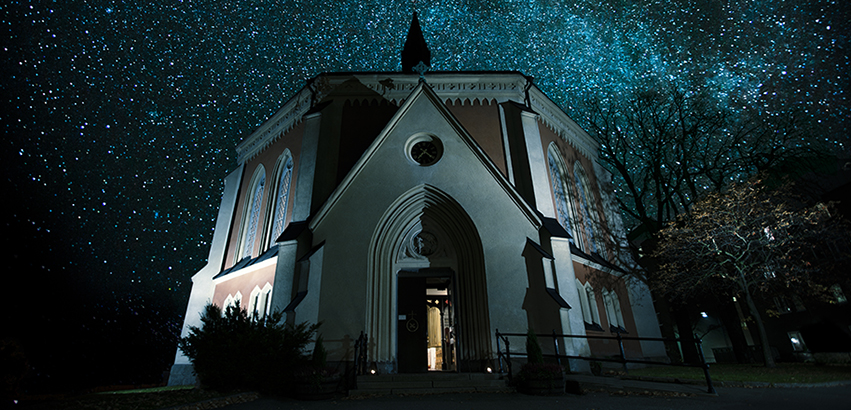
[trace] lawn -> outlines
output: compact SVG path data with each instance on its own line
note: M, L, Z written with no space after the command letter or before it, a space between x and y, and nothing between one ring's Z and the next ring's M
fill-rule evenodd
M833 366L798 363L780 363L774 368L769 368L759 365L721 364L711 364L709 369L712 380L718 381L760 382L779 383L819 383L836 381L851 380L851 366ZM703 370L699 368L676 367L670 366L660 366L640 369L629 369L629 375L655 377L704 380Z
M176 387L166 387L108 392L65 398L43 398L23 402L24 409L47 410L89 410L114 409L155 410L230 396L233 394L224 394L213 391L198 389L191 386L178 386ZM240 397L241 401L245 401L245 397Z

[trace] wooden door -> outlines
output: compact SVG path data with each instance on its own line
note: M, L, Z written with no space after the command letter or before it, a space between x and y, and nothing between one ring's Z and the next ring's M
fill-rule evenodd
M427 372L428 363L427 348L427 316L426 293L426 277L409 277L399 276L398 281L398 314L397 331L398 353L398 372L403 373L412 373Z

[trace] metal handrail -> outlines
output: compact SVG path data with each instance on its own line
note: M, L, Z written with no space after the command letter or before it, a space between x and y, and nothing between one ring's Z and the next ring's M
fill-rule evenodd
M705 359L702 346L702 340L695 335L693 339L679 338L625 337L618 332L615 336L573 335L557 334L554 329L551 334L535 334L539 337L551 337L553 341L555 354L545 354L544 357L554 357L561 366L561 358L592 361L621 363L625 372L627 372L627 363L691 367L699 367L703 369L709 394L716 394L709 372L709 366ZM623 340L674 342L691 342L696 344L700 362L696 364L684 363L669 363L654 361L631 359L627 359L623 345ZM559 353L558 338L573 338L596 339L617 340L619 348L619 358L586 357ZM496 328L497 353L500 374L506 374L505 367L507 367L509 381L512 376L510 343L507 337L526 337L528 333L502 333ZM526 352L515 352L514 354L520 356L528 356ZM505 354L501 348L501 340L505 347Z
M368 338L362 330L354 345L355 371L355 375L365 375L368 371L368 359L367 355L368 343Z

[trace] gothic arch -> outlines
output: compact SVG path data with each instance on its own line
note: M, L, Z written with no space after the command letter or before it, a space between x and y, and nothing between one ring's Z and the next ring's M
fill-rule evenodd
M293 169L293 158L289 149L285 149L283 153L278 158L272 174L273 176L272 183L269 190L269 199L267 203L266 220L266 228L264 232L263 250L270 248L283 231L287 224L287 211L292 200L293 189L292 185Z
M238 263L242 259L253 255L258 232L262 228L261 223L261 209L266 178L266 173L264 165L260 164L255 170L248 188L245 192L245 197L241 220L240 232L237 244L237 250L234 255L234 263Z
M577 227L577 219L576 210L574 204L574 195L573 191L564 160L556 144L551 142L547 151L547 162L550 174L551 187L557 218L560 223L570 235L569 241L580 246L581 240L580 231Z
M404 267L410 267L410 261L399 260L399 251L405 247L405 241L417 226L434 226L449 243L450 251L441 254L443 258L426 258L420 261L421 267L449 267L455 272L458 316L458 363L469 369L479 367L492 356L490 338L490 327L484 257L480 236L471 218L455 200L437 188L427 184L418 186L401 195L386 211L377 225L370 241L367 280L366 331L372 342L370 356L378 362L391 366L396 359L396 291L397 271Z

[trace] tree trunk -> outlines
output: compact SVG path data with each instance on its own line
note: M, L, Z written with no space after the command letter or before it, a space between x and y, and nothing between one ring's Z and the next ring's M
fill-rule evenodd
M660 327L660 331L663 338L670 339L674 339L676 336L674 329L675 324L672 316L670 304L663 298L654 298L654 303L658 316ZM667 355L669 359L672 363L682 363L683 361L677 342L669 341L664 342Z
M694 314L693 309L684 304L677 304L673 305L673 314L678 330L679 338L684 339L692 339L694 336ZM683 363L700 363L697 347L694 342L681 342L680 347L682 351L683 359Z
M745 289L745 294L748 307L755 320L758 329L762 347L765 366L770 368L775 367L775 364L768 341L767 334L760 314L754 303L748 288Z
M747 342L742 327L742 322L735 308L735 302L729 301L724 302L719 300L718 302L721 321L726 330L731 343L732 350L736 360L739 364L753 363L753 358L748 348Z

